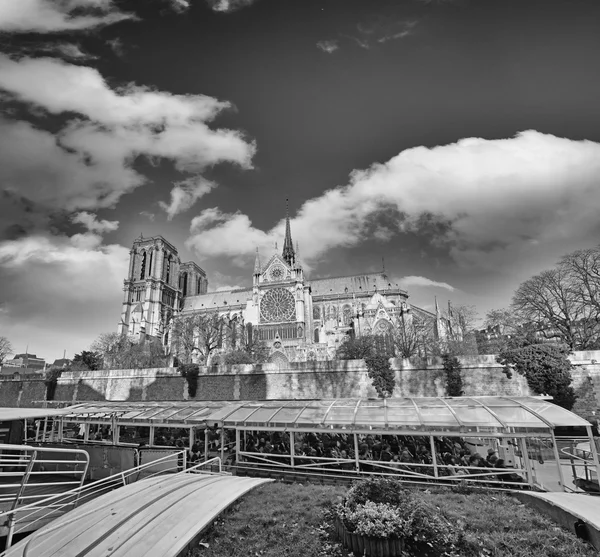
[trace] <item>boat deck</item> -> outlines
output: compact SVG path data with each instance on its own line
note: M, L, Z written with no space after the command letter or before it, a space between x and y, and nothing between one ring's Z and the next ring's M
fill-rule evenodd
M91 557L109 556L114 557L175 557L181 554L219 514L240 497L253 488L271 480L223 475L183 473L174 475L149 478L108 493L65 514L13 546L6 553L6 557L64 557L85 555Z

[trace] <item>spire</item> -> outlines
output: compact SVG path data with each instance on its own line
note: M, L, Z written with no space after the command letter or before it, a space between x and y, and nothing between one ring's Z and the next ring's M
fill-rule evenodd
M290 266L294 263L295 259L295 255L291 236L291 232L289 216L289 206L288 199L286 199L286 231L282 255L284 259Z
M261 267L259 254L258 247L256 249L255 263L254 268L254 275L260 275L261 273Z

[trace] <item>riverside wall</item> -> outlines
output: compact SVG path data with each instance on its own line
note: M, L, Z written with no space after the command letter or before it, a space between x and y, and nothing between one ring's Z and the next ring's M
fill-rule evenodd
M224 366L201 368L195 400L248 400L377 397L363 360L359 360L293 363L284 368L274 364ZM70 403L88 401L133 401L188 400L187 384L175 368L83 371L64 372L58 381L54 400ZM460 358L465 395L479 396L486 395L524 396L530 394L525 378L515 373L510 380L506 376L492 354ZM440 359L435 359L419 364L405 360L393 359L392 364L396 377L395 397L445 396L445 376ZM44 403L46 389L42 375L15 378L9 376L0 378L0 406L38 406ZM572 372L575 389L589 376L592 380L597 401L600 408L600 351L588 352L577 352L570 357L575 367Z

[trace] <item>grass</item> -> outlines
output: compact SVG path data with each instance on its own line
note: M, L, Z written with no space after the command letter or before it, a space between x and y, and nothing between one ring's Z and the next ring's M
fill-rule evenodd
M264 485L247 494L217 520L207 532L199 545L188 552L187 557L323 557L348 555L334 538L327 510L344 495L346 488L305 484L286 484L277 482ZM534 555L542 557L589 557L597 555L594 549L544 516L524 505L514 498L501 493L478 493L463 494L441 488L421 491L421 497L435 507L453 523L462 526L465 532L464 557L528 557Z

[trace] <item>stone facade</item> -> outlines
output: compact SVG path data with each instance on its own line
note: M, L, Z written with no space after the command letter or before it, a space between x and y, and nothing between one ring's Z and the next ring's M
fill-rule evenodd
M119 332L137 337L144 335L159 338L168 346L170 324L173 318L189 316L198 313L216 312L225 317L232 328L232 337L242 339L250 323L254 335L266 343L270 351L270 362L286 365L291 362L324 361L333 359L337 348L347 335L386 334L395 327L407 325L414 316L434 322L439 316L408 304L408 293L392 282L384 272L327 278L308 279L305 275L297 251L293 249L289 219L287 217L284 247L281 254L276 251L263 264L257 249L252 279L252 287L207 293L208 283L205 272L193 262L181 264L175 247L160 236L135 240L131 253L129 273L124 285L125 292Z

